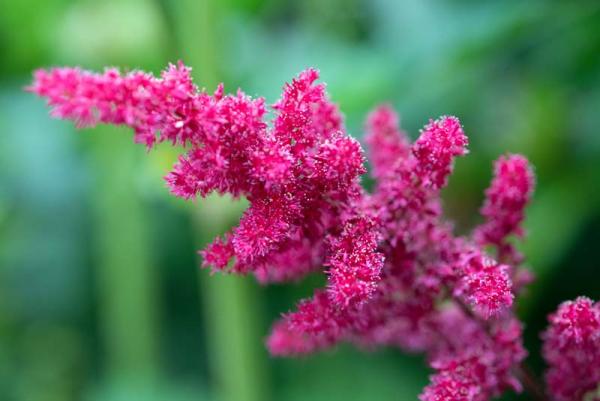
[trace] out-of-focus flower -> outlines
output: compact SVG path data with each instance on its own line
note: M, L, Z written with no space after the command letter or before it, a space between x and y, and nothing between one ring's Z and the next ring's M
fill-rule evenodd
M575 401L583 400L586 393L596 391L600 381L600 304L585 297L580 297L575 300L563 302L559 307L557 311L549 316L550 325L543 335L544 342L543 353L545 359L549 366L546 376L549 393L555 401ZM590 396L592 400L597 399Z

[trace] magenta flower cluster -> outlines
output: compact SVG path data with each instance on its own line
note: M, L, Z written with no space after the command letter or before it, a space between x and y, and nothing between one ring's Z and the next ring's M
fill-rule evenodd
M553 398L558 401L585 400L595 401L600 400L600 302L593 302L590 298L580 297L573 301L567 301L561 304L556 312L549 317L550 326L543 335L544 343L543 354L550 367L546 374L546 380Z
M493 179L481 211L484 221L467 236L454 235L452 224L443 218L440 191L446 185L456 158L467 154L468 140L458 119L447 115L429 122L412 145L400 127L397 115L389 106L380 106L369 115L366 125L366 139L375 187L371 194L360 187L360 178L366 171L362 145L346 133L340 111L328 98L315 70L308 69L286 86L279 101L272 106L273 120L265 123L267 108L263 98L254 99L239 91L234 95L225 95L222 85L211 95L193 85L189 69L182 64L168 66L160 78L141 72L122 74L112 68L99 75L72 67L37 71L29 90L47 99L54 117L73 120L81 128L103 123L129 126L135 131L135 141L151 147L165 140L183 149L179 160L165 179L173 194L188 200L214 192L244 197L250 202L238 225L201 251L204 265L218 271L253 274L262 283L297 280L312 272L323 272L328 284L275 323L266 345L273 355L298 355L325 349L345 340L363 347L394 346L408 351L425 353L434 373L420 398L424 401L485 401L507 390L521 391L531 379L521 365L527 354L522 343L522 325L512 309L514 299L532 278L513 242L523 236L524 210L534 190L534 176L528 161L520 155L505 155L496 160ZM550 367L547 374L548 395L556 401L574 401L593 393L600 379L600 305L584 297L561 305L544 336L544 355Z

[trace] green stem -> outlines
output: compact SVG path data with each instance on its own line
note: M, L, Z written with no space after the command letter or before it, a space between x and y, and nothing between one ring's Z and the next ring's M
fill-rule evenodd
M94 213L95 242L98 264L96 271L101 324L109 380L119 379L138 380L146 383L155 379L158 374L158 348L156 312L157 299L155 277L152 264L152 249L146 236L147 228L145 224L144 206L136 192L134 180L136 167L135 155L140 150L131 141L131 137L118 129L103 126L96 129L93 147L93 170L96 174L92 192L92 205Z
M221 274L210 275L208 271L202 269L200 276L200 288L205 308L206 324L209 337L209 353L212 369L217 387L218 399L225 401L264 401L269 398L266 383L266 362L267 356L262 337L263 331L261 302L257 285L251 277L243 277ZM195 224L197 232L203 245L215 236L220 234L230 227L234 222L232 218L237 215L236 210L226 199L212 197L204 201L195 214Z

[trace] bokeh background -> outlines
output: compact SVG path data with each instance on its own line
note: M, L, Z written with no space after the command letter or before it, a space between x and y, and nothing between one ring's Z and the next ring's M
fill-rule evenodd
M321 282L317 281L261 288L250 278L213 276L199 269L196 249L234 224L245 204L215 197L194 204L170 197L161 178L177 156L167 145L149 153L133 143L128 130L103 127L76 133L71 123L49 119L43 101L23 92L34 68L62 65L99 69L106 65L159 72L168 62L181 59L193 67L198 85L212 91L221 80L231 92L240 86L250 95L264 95L270 104L278 98L283 83L308 66L318 67L333 99L342 106L350 133L361 138L364 115L378 102L389 101L401 112L403 126L414 138L427 119L450 113L460 117L471 140L471 155L460 160L444 196L448 212L461 232L479 221L477 210L490 177L492 160L506 151L525 153L535 163L539 186L526 220L529 237L523 248L538 280L519 302L519 313L526 322L526 339L535 371L542 372L538 333L545 325L545 316L562 300L582 295L600 298L600 9L598 1L342 0L0 0L0 401L136 401L415 400L429 374L422 358L387 349L366 353L344 346L323 354L294 360L269 358L262 344L271 322Z

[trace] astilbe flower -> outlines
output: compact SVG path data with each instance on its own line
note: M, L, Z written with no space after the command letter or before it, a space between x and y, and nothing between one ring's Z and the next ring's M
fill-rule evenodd
M600 399L600 355L600 303L585 297L580 297L573 301L567 301L561 304L556 312L549 316L550 326L543 335L544 342L543 355L549 366L546 378L549 391L555 401L571 401L582 400L586 393L590 393L589 399L594 400ZM595 398L591 397L595 391Z
M534 177L533 172L527 160L522 155L510 155L498 159L495 164L495 177L490 187L486 191L486 201L480 212L486 219L485 223L477 229L475 235L479 243L485 245L494 245L497 249L499 259L513 263L519 263L523 257L517 252L513 244L507 241L510 235L514 235L518 237L523 237L524 231L521 224L524 218L524 207L530 200L534 187Z
M31 91L48 99L54 116L74 120L81 127L104 123L127 125L135 130L135 140L150 148L158 142L168 141L185 149L178 162L165 178L174 195L189 199L215 192L247 197L250 204L236 228L215 241L202 252L205 262L217 270L229 270L240 273L253 272L261 282L296 279L324 265L329 268L331 300L342 306L365 301L374 289L382 267L382 256L377 250L377 232L369 228L375 223L361 209L362 191L358 183L360 174L365 172L361 147L357 141L345 134L338 108L327 99L323 84L315 84L319 74L313 69L307 70L285 88L282 97L273 107L276 115L270 127L264 121L266 111L264 99L253 99L239 91L234 95L224 95L222 84L212 96L197 89L191 80L190 69L181 64L171 66L158 78L138 71L123 75L111 68L99 75L70 67L36 71Z
M470 238L454 236L450 225L441 218L440 192L452 170L453 158L465 154L467 139L458 120L453 117L443 117L428 124L412 147L397 125L398 119L388 106L373 111L367 122L367 142L372 145L371 159L376 160L375 173L378 183L374 193L365 197L368 214L375 216L380 237L379 248L386 257L381 280L368 303L341 309L321 293L300 303L298 311L285 315L282 321L276 324L267 344L273 354L296 354L327 347L342 340L351 341L362 346L393 345L412 351L426 352L437 374L432 377L432 383L423 394L423 400L452 399L453 391L463 392L461 381L450 369L466 373L467 365L476 367L478 376L469 381L467 393L472 400L486 399L509 387L520 391L520 384L512 372L526 354L521 344L521 326L510 312L513 299L511 279L505 266L496 262L487 255ZM484 321L485 325L477 323L477 319ZM466 313L465 308L478 317Z
M261 283L296 280L316 270L327 275L327 287L299 302L296 311L285 314L273 327L266 345L273 355L309 354L347 340L362 347L395 346L413 352L424 352L435 374L421 396L422 401L462 400L480 401L499 395L506 389L521 390L521 362L527 356L522 344L522 326L511 310L515 294L528 281L512 239L523 237L523 211L532 196L534 184L532 169L524 156L504 155L495 163L495 174L481 210L485 221L468 236L455 236L451 224L443 218L440 193L452 172L455 158L466 154L468 141L458 118L446 116L428 122L412 145L399 126L399 118L390 106L380 106L368 116L365 137L377 185L371 195L360 188L360 176L366 172L361 144L346 134L339 108L330 102L315 70L309 68L285 86L280 100L272 106L274 119L265 123L266 108L264 98L253 99L239 91L234 95L225 95L221 84L213 95L200 91L191 81L190 70L181 63L169 66L159 79L141 72L120 73L113 68L97 74L71 67L37 71L29 90L47 99L54 117L74 120L80 128L104 122L132 127L136 140L150 148L165 140L182 148L182 156L165 179L173 194L188 200L214 192L246 197L250 205L241 218L239 225L201 251L206 266L218 271L254 274ZM589 316L595 316L596 329L581 325L581 315L570 327L552 326L546 335L547 344L560 343L572 362L559 361L553 344L544 353L552 366L548 378L553 393L579 394L588 389L588 382L579 381L570 387L560 382L558 370L578 375L587 363L598 363L597 359L583 361L580 351L597 345L598 307L589 305ZM572 317L552 318L555 325Z

